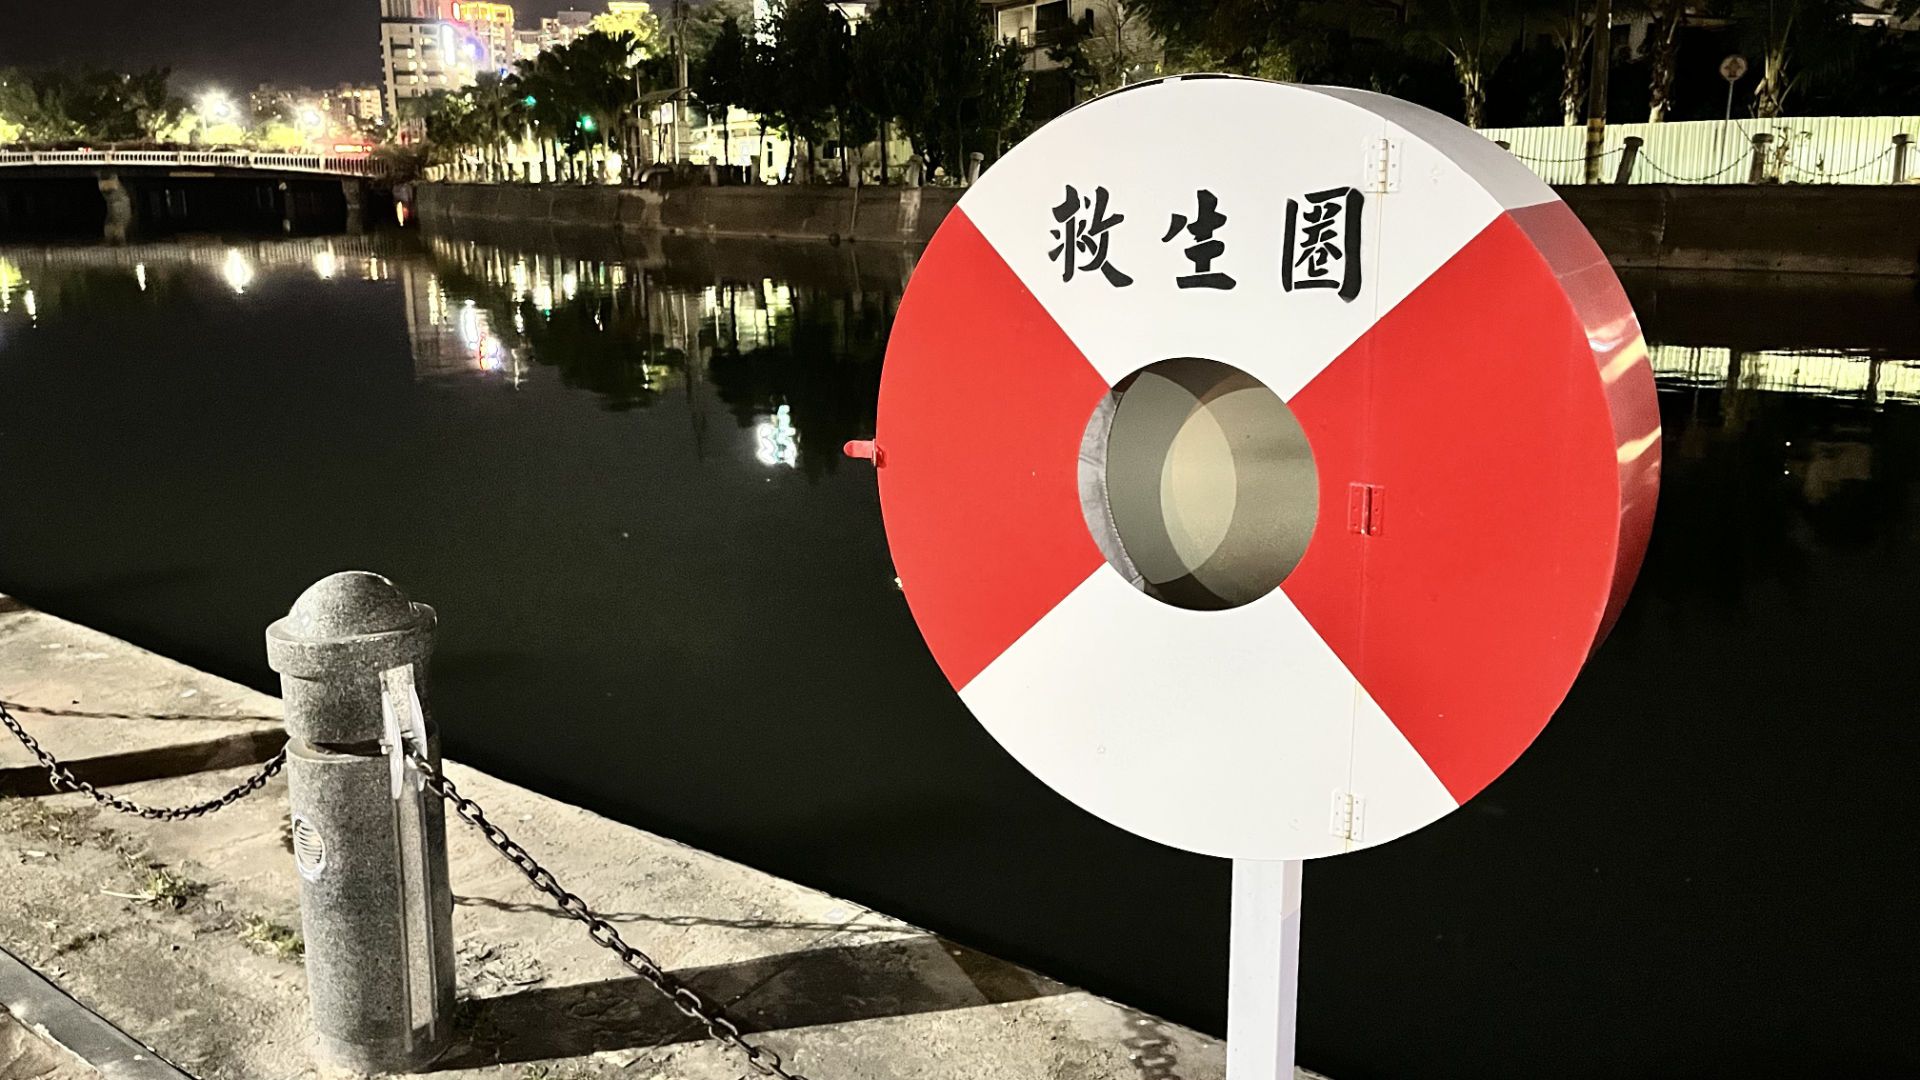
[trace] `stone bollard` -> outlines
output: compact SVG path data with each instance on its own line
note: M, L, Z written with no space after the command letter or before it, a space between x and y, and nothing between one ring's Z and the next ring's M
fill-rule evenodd
M1893 135L1894 150L1893 167L1893 183L1902 183L1906 181L1910 149L1912 142L1912 135L1905 133Z
M1626 136L1623 140L1622 156L1614 180L1615 184L1622 185L1630 183L1640 150L1644 141L1640 136Z
M287 773L296 869L299 874L309 996L323 1064L361 1074L413 1071L433 1059L446 1045L454 999L453 945L443 806L438 798L422 792L410 767L397 774L385 749L388 727L382 704L390 704L404 729L413 713L406 674L425 704L425 674L437 626L433 608L410 602L393 583L374 573L333 574L307 589L266 634L270 665L280 674L289 739ZM425 717L429 758L438 766L438 737Z
M1757 133L1752 136L1752 156L1748 184L1760 184L1766 180L1766 161L1767 147L1773 140L1771 133Z
M967 169L967 185L971 185L977 183L982 171L985 156L983 152L975 151L969 153L969 159Z

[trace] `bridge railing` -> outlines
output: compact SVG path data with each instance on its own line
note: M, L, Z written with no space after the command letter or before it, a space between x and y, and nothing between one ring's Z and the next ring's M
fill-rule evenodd
M382 175L385 164L369 156L268 152L206 150L196 151L120 150L24 150L20 151L0 151L0 167L77 166L187 167L249 169L278 172L307 172L320 174L367 177Z

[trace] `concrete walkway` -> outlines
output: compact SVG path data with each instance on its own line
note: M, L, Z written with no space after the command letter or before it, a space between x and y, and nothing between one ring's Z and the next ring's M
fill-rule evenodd
M1222 1043L968 949L862 907L608 820L450 762L447 774L556 874L663 964L718 1001L811 1080L1214 1080L1225 1075ZM0 733L0 946L185 1072L211 1080L291 1080L322 1075L312 1063L283 779L211 817L170 825L100 810L80 795L39 796L30 756ZM467 826L449 821L461 1005L456 1042L435 1071L454 1078L734 1080L747 1071L560 916ZM278 747L278 701L0 598L0 697L51 752L75 761L82 776L112 777L116 791L148 804L175 805L211 797L235 784Z

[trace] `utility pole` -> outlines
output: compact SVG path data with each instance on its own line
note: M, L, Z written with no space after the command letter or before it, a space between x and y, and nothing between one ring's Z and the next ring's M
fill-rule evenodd
M690 121L689 98L689 52L686 37L686 0L674 0L672 11L675 27L673 38L676 61L677 86L674 109L674 142L673 157L676 162L683 161L687 152Z
M1611 0L1596 0L1591 74L1589 78L1587 135L1585 153L1585 183L1599 184L1601 173L1601 152L1604 141L1608 70L1610 66L1611 24Z

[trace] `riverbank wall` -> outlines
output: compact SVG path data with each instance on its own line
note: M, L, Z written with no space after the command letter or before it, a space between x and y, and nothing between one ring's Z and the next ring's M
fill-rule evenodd
M624 188L429 183L411 187L412 212L429 228L512 223L546 224L558 228L581 228L620 233L649 232L726 238L892 242L917 245L927 242L964 191L958 188L836 187L699 187L656 191Z
M1571 186L1555 189L1587 227L1617 269L1726 270L1911 277L1920 276L1920 184L1895 185L1613 185Z
M1920 184L1903 185L1598 185L1557 188L1616 266L1623 269L1720 270L1920 277ZM702 237L885 242L915 246L928 240L963 192L953 188L740 187L679 189L660 192L603 187L419 184L411 189L413 211L428 229L451 231L519 222L614 235L648 233Z

